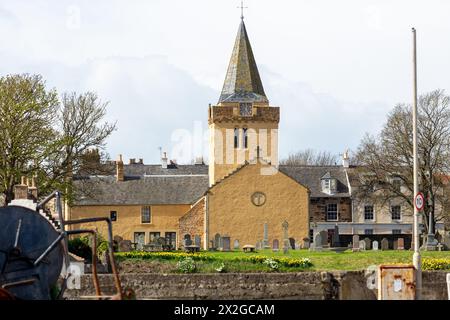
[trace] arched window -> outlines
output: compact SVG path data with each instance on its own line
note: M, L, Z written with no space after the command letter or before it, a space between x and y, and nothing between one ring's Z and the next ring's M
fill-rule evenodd
M239 146L239 128L235 128L234 131L234 148L238 148Z
M243 128L243 145L246 150L248 147L248 131L247 133L248 129L247 128Z

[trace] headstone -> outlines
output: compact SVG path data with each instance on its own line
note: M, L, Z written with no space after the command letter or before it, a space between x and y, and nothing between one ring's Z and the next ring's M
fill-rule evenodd
M303 249L309 249L310 247L310 242L309 238L304 238L303 243Z
M264 249L266 249L270 248L269 244L268 235L268 224L266 223L264 223L264 227L263 240L263 244L262 244Z
M326 230L322 230L321 232L320 230L321 238L321 245L322 247L327 246L328 246L328 232Z
M113 238L113 240L117 242L118 243L124 240L123 239L121 236L117 235L116 234Z
M378 251L379 249L379 245L378 241L374 240L376 241L373 241L372 245L372 249L375 251Z
M199 235L195 235L194 240L194 242L196 246L201 247L201 236Z
M331 246L334 247L341 247L339 232L339 227L338 229L337 223L334 228L333 236L332 238L332 242Z
M364 237L364 241L366 244L366 250L370 250L371 248L371 241L370 239L366 237L365 239Z
M360 240L359 243L359 249L362 251L366 250L366 242L364 240Z
M184 247L192 245L192 243L191 236L189 234L185 234L184 236L183 243Z
M287 221L285 221L282 223L283 235L283 253L285 254L288 252L290 244L289 242L288 233L288 227L289 225Z
M216 234L214 237L214 243L213 248L217 249L220 248L220 234Z
M131 240L123 240L119 242L119 251L122 252L130 252L132 249Z
M316 251L321 251L322 249L322 234L323 233L319 232L315 234L313 241L313 249Z
M260 250L261 248L261 242L259 241L257 241L255 247L256 250Z
M230 237L226 236L222 237L222 251L230 251L231 249L231 242Z
M292 249L296 249L296 242L294 238L289 238L290 248Z
M359 235L355 234L354 236L353 234L352 241L352 245L353 243L352 250L354 252L356 252L360 250L359 243Z
M403 250L405 249L404 244L404 238L398 238L397 243L397 250Z
M381 250L389 250L389 242L387 238L383 238L381 241Z
M239 248L239 240L235 239L234 242L234 250L238 250Z
M273 241L272 250L275 251L279 251L279 241L278 239L274 239Z

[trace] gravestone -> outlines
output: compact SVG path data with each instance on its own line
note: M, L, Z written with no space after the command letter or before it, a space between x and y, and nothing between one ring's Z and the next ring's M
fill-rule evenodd
M197 235L195 235L194 240L195 245L199 247L201 247L201 236Z
M132 244L131 240L123 240L119 242L119 251L122 252L130 252L132 249Z
M279 251L279 241L278 239L274 239L273 241L272 250L275 251Z
M404 238L398 238L397 243L397 250L402 250L406 249L404 247Z
M366 244L366 250L370 250L371 248L371 241L370 239L366 237L365 239L364 237L364 241Z
M188 234L186 234L184 235L183 244L185 247L188 246L192 245L192 243L191 236Z
M296 249L296 242L294 238L289 238L290 248L292 249Z
M359 243L359 249L362 251L366 250L366 242L364 240L360 240Z
M214 237L214 246L213 244L214 249L216 249L220 248L220 238L221 240L220 234L216 234Z
M360 251L359 242L359 235L355 234L354 236L353 234L352 241L352 251L355 252Z
M309 249L310 247L310 239L308 238L304 238L303 243L303 249Z
M373 241L372 245L372 249L375 251L378 251L379 249L379 245L378 241Z
M322 230L321 232L320 230L321 240L321 246L324 247L325 247L329 245L328 242L328 232L326 230Z
M381 250L389 250L389 242L387 238L383 238L381 241Z
M322 244L322 237L321 232L319 232L315 234L313 241L313 249L316 251L321 251L323 247Z
M234 240L234 250L239 250L239 240L235 239L237 240Z
M290 244L289 242L288 233L288 229L289 225L287 221L285 221L282 223L283 235L283 253L285 254L288 252Z
M230 251L231 249L231 241L229 236L223 236L222 239L222 251Z
M335 225L333 234L332 238L332 242L331 246L334 247L341 247L339 232L339 229L337 225Z
M216 249L215 245L215 241L213 240L208 241L210 242L210 248L211 250L215 250Z
M268 224L266 223L264 223L263 241L263 244L262 245L264 249L266 249L270 248L269 244L268 235Z

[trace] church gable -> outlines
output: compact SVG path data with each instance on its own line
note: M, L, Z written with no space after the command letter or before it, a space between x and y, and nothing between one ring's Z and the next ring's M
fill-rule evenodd
M209 240L217 234L224 236L229 236L232 241L236 240L243 245L248 244L254 245L263 238L263 229L268 228L268 237L270 241L277 240L281 242L283 235L282 223L287 220L289 227L289 237L300 240L308 235L309 207L309 193L308 189L272 166L258 162L254 164L247 164L236 171L209 189L208 193L208 228Z

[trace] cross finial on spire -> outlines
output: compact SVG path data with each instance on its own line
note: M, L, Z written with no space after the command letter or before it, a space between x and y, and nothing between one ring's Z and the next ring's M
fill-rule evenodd
M249 7L244 7L243 0L241 0L241 6L236 8L240 8L241 10L241 17L242 21L244 19L244 15L243 12L244 14L244 9L248 8Z

